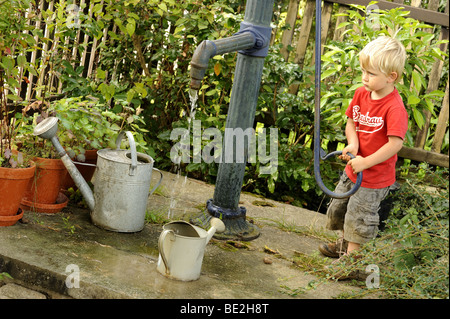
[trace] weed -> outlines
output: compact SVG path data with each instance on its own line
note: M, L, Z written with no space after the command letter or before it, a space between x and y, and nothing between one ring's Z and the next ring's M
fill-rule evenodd
M150 210L146 211L145 221L148 223L153 224L165 224L170 221L164 214L163 212L154 210Z
M5 278L13 279L13 277L7 273L6 272L2 272L1 274L0 272L0 280L3 280Z

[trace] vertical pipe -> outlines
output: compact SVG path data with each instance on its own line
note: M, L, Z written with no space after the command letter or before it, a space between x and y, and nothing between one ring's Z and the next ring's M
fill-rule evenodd
M237 231L241 233L245 233L245 208L238 207L245 170L246 162L246 155L243 162L236 162L236 143L227 144L227 131L241 129L245 132L248 128L252 129L254 121L262 74L264 63L264 57L253 56L244 54L244 52L239 52L237 60L235 74L226 125L225 141L223 146L222 161L219 166L218 173L214 195L212 202L213 206L217 207L220 212L226 211L228 218L233 219L239 218L242 219ZM248 0L246 5L244 22L252 25L270 28L273 11L273 0ZM225 155L229 152L233 152L234 156L233 162L229 163L225 163ZM246 150L248 141L244 141L244 149ZM253 239L259 236L259 230L257 235L252 235ZM227 233L234 230L229 230L227 225ZM227 224L227 220L223 221Z
M237 210L246 166L245 159L243 163L237 163L236 158L237 152L236 143L226 143L227 139L227 133L239 129L245 132L249 128L253 128L257 101L261 81L264 58L246 56L238 52L238 57L236 65L235 75L227 118L226 125L226 130L222 155L222 161L219 166L214 195L213 204L220 207L228 209ZM232 163L225 162L225 155L230 152L234 153L234 158ZM248 141L244 142L244 150L246 150Z

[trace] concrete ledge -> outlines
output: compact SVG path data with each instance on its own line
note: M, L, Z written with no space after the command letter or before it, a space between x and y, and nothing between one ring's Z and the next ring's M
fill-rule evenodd
M297 252L308 254L317 253L317 247L321 240L307 233L324 232L325 216L318 213L242 193L241 200L248 212L247 216L261 228L261 236L247 244L244 249L225 250L222 243L213 239L206 247L201 276L198 281L184 282L168 279L155 270L158 257L157 241L163 225L149 224L139 233L117 233L98 228L91 223L89 210L68 206L60 213L48 215L30 212L25 213L26 222L0 228L0 272L8 272L15 280L19 280L38 290L50 290L67 297L79 299L127 298L150 299L310 299L333 298L344 292L349 292L357 288L341 282L327 282L298 296L283 294L281 286L293 288L305 287L317 277L294 268L289 260ZM199 213L213 193L215 187L195 180L180 178L164 171L163 188L149 198L149 211L176 219L188 218L192 214ZM72 274L70 265L78 269L79 288L68 288L66 281ZM281 224L310 229L303 236L279 229ZM265 253L265 246L278 252L287 258L277 258ZM261 200L271 205L261 206ZM271 263L266 263L267 257L271 257Z

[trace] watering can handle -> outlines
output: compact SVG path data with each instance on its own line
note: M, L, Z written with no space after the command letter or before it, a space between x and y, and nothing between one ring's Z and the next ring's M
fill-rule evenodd
M156 171L161 175L159 176L161 176L158 182L152 190L150 191L149 196L153 194L154 191L158 188L161 183L163 178L163 174L162 173L159 169L155 168L151 168Z
M130 176L134 176L136 172L137 164L137 155L136 146L133 135L130 131L124 131L120 132L116 140L116 149L119 150L120 148L121 141L124 135L125 134L126 134L129 142L131 153L131 164L129 174Z
M158 241L158 247L160 255L165 267L166 273L166 275L170 275L170 269L168 264L166 255L163 248L163 244L165 241L166 237L170 232L170 234L172 237L171 241L172 240L173 242L175 238L175 234L173 230L169 230L165 229L161 234Z

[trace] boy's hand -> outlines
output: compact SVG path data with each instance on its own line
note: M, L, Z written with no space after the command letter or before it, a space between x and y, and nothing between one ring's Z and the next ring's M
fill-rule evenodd
M353 144L348 144L342 151L342 155L339 156L340 159L347 161L351 160L351 157L346 153L352 153L355 157L358 151L358 147L357 146Z
M367 169L364 158L360 156L355 157L355 158L348 161L347 165L350 165L354 174L356 174L366 169Z

